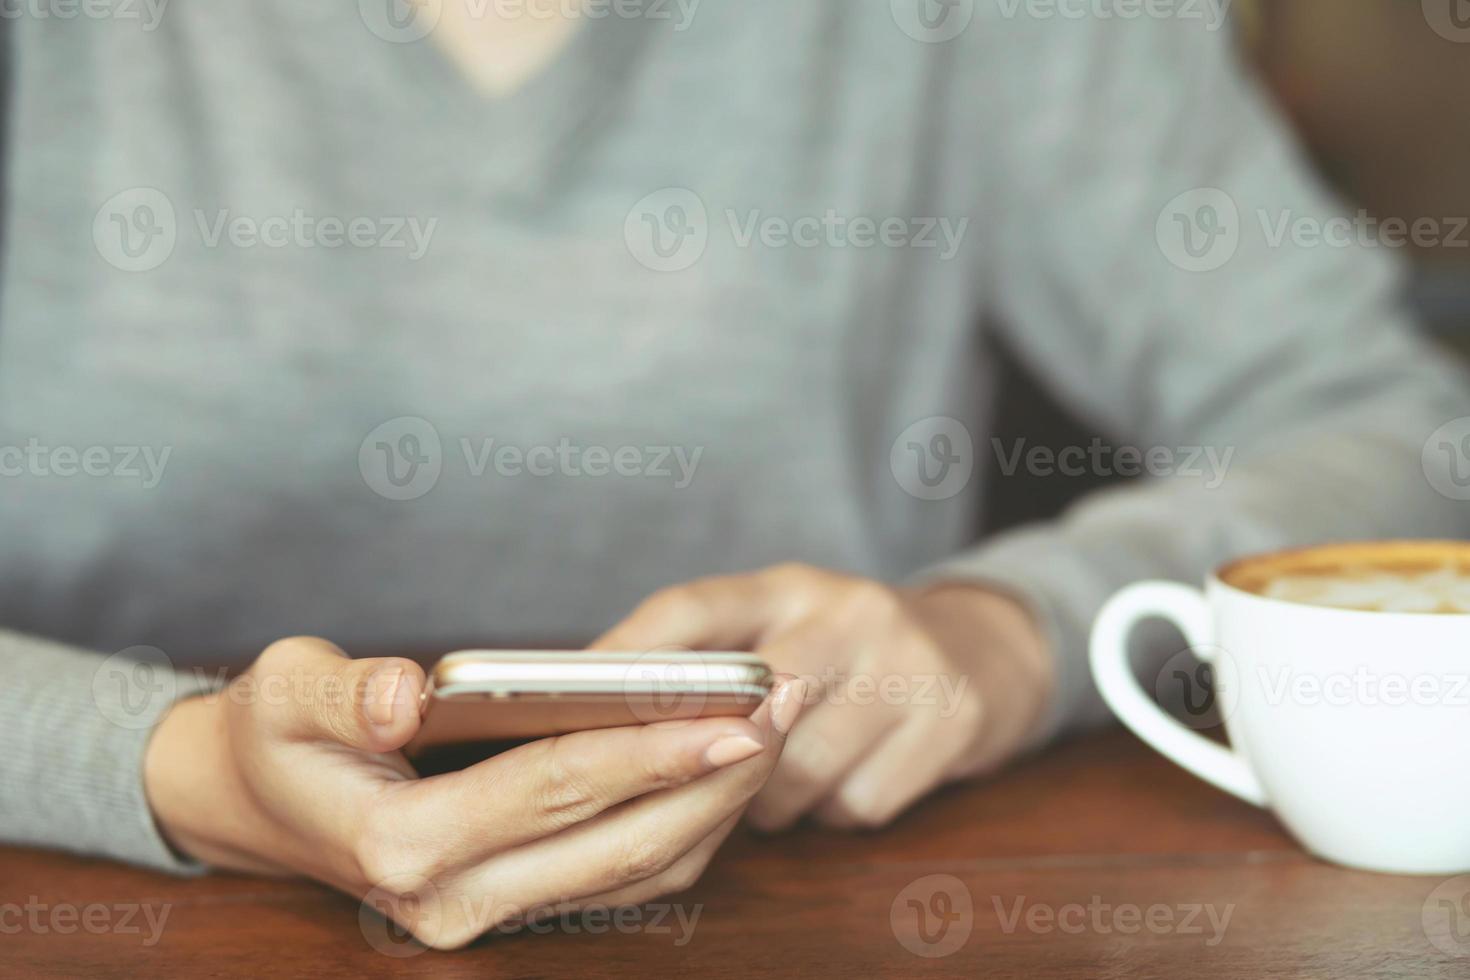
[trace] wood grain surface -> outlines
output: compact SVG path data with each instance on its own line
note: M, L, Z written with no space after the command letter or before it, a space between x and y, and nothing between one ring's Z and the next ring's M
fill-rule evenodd
M0 849L0 974L20 976L577 977L1096 977L1470 978L1470 880L1380 876L1331 867L1304 854L1270 817L1192 780L1124 734L1115 732L1063 746L993 782L947 791L880 834L842 835L811 828L773 839L738 833L695 889L659 905L613 915L574 916L517 934L493 934L461 953L439 953L404 943L358 902L308 883L223 876L178 880L102 862L16 849Z

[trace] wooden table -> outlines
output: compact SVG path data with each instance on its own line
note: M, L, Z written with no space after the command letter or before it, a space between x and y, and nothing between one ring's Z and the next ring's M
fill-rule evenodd
M669 900L677 909L639 911L642 922L574 919L546 934L493 935L461 953L437 953L395 943L380 920L362 913L357 902L307 883L224 876L180 881L95 861L0 848L0 974L20 976L576 977L917 976L992 977L1211 977L1416 978L1470 977L1470 880L1378 876L1334 868L1304 855L1269 818L1178 771L1120 732L1061 747L996 781L943 794L883 833L852 837L809 830L773 840L737 834L695 891ZM122 921L127 904L144 903L163 927L156 935L141 911Z

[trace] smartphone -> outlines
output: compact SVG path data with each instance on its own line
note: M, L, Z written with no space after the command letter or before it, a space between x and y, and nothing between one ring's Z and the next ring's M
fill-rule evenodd
M749 653L695 652L610 653L596 652L461 651L444 656L431 671L423 698L421 729L405 750L411 758L446 747L480 743L509 743L580 731L704 717L747 716L770 694L773 672L757 657Z

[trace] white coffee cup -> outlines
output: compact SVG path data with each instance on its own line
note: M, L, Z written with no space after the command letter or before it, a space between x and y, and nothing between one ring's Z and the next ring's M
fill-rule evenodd
M1380 872L1445 875L1470 871L1470 769L1461 763L1470 749L1470 614L1408 613L1316 606L1265 597L1246 586L1294 570L1391 561L1447 561L1470 569L1470 545L1451 542L1386 542L1327 546L1242 559L1212 573L1202 591L1171 582L1144 582L1124 589L1105 604L1091 634L1091 664L1103 698L1122 721L1153 748L1196 775L1252 804L1269 808L1311 852L1336 863ZM1184 632L1191 649L1214 669L1215 695L1231 745L1218 745L1173 718L1143 691L1128 660L1128 639L1135 625L1148 618L1172 621Z

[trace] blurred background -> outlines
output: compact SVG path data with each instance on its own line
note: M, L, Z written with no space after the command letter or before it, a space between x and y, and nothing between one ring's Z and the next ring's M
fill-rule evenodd
M1378 219L1432 219L1448 231L1450 222L1470 220L1470 0L1236 0L1231 8L1242 50L1300 134L1323 176L1340 193L1346 214L1365 208ZM1470 229L1433 249L1403 248L1412 273L1408 289L1426 329L1453 356L1470 357ZM1008 358L998 438L1056 447L1085 444L1096 434L1049 398L1012 358ZM997 478L988 498L987 527L1000 528L1057 514L1070 500L1108 481L1089 477L1070 480L1022 478Z
M1243 40L1264 78L1314 154L1323 173L1349 200L1380 216L1445 218L1470 216L1470 0L1242 0ZM1414 296L1430 330L1462 351L1470 351L1470 238L1467 232L1456 244L1417 252ZM1448 23L1458 25L1458 41L1447 38L1431 27L1425 8L1444 7Z

